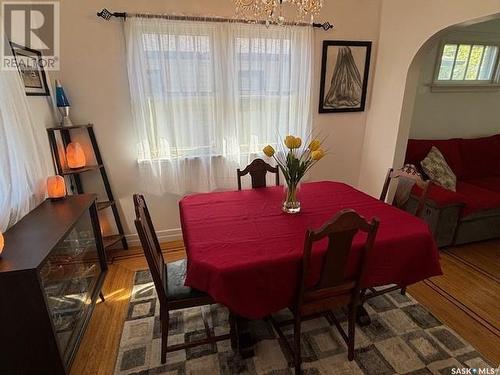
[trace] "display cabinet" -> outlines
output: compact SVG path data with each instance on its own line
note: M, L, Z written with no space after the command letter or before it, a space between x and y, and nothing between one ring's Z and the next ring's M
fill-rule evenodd
M100 292L107 268L95 202L96 195L75 195L59 201L47 200L5 233L5 249L0 260L0 320L2 336L0 343L0 374L67 374Z

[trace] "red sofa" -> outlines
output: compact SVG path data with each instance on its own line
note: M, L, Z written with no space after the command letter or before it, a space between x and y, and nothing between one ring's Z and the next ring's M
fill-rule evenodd
M438 148L457 177L456 193L433 184L429 192L428 199L424 213L424 219L428 221L434 233L439 246L446 246L454 244L460 244L500 237L500 134L494 136L472 139L424 140L409 139L407 148L405 162L413 164L422 171L420 164L430 150L433 145ZM413 194L420 194L417 187Z

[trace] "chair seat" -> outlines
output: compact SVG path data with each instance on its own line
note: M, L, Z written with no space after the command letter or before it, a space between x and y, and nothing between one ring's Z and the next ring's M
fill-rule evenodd
M187 262L185 259L179 261L166 263L167 273L168 278L167 285L167 296L170 301L175 301L193 298L205 297L207 294L201 291L189 287L184 285L186 274Z

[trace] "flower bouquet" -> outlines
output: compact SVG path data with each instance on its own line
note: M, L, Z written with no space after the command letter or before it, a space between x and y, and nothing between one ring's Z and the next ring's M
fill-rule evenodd
M300 182L306 172L314 166L320 159L324 157L325 153L321 146L321 141L315 139L311 141L307 147L301 149L302 143L301 138L289 135L284 140L284 147L277 153L271 145L266 146L263 151L266 156L274 158L284 177L286 182L286 186L285 197L282 208L284 212L291 213L296 213L300 212L300 203L297 196Z

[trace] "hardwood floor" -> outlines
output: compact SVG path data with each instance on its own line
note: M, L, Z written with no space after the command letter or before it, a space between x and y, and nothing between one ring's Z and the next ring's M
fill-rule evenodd
M408 288L408 292L440 319L473 345L477 350L496 365L500 363L500 284L500 241L492 241L441 250L441 259L444 275L414 285ZM95 374L106 375L113 373L123 324L130 296L135 271L147 268L147 264L139 247L112 255L112 262L104 286L105 303L99 303L96 307L72 367L71 375ZM174 261L184 257L185 253L182 241L161 244L167 261Z
M444 275L426 280L408 288L409 293L445 323L456 331L469 342L488 359L498 366L500 362L500 297L500 245L500 241L489 241L445 249L441 251L441 263Z
M136 271L148 268L147 263L140 248L131 248L130 250L121 252L112 258L113 263L109 265L109 270L104 284L103 291L106 301L103 303L98 301L71 369L71 375L108 375L113 373L122 330L133 284L133 277ZM185 253L182 240L161 245L167 262L179 260L185 257Z

